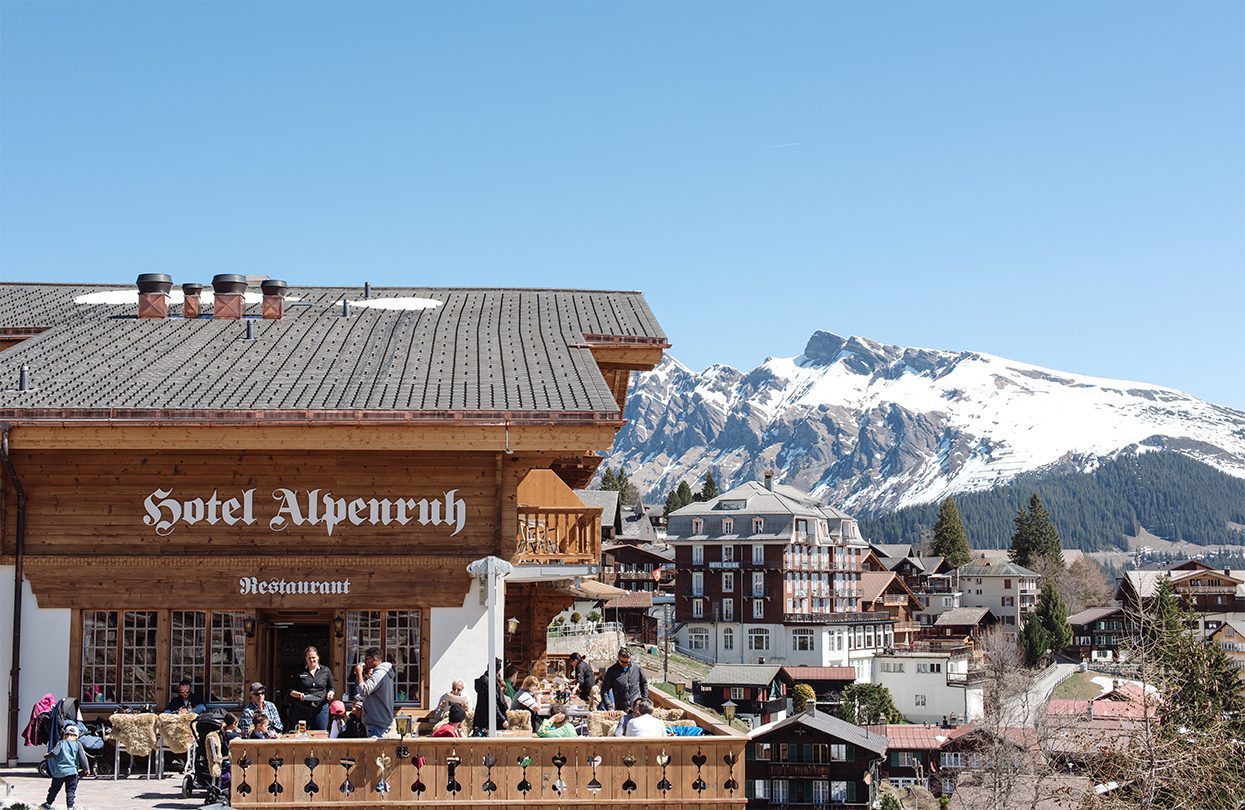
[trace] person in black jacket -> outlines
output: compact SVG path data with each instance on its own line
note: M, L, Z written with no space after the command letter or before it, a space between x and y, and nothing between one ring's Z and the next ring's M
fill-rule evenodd
M592 666L580 652L573 652L568 659L569 669L568 675L574 686L575 693L584 701L588 701L593 687L596 681Z
M473 726L474 736L487 736L489 728L489 705L490 697L489 674L487 670L475 680L476 702L473 720ZM496 660L496 675L492 691L496 697L496 713L497 719L496 728L501 729L509 729L506 717L508 702L505 694L503 661Z
M601 685L603 699L609 701L612 708L625 711L632 706L637 698L648 698L648 681L642 669L638 664L632 663L629 651L624 647L619 650L615 664L611 665L604 673Z

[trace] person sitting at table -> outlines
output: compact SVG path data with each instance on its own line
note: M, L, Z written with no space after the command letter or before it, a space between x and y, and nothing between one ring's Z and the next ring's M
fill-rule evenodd
M201 701L192 696L192 684L189 679L183 678L178 685L176 693L170 700L164 713L176 713L182 711L189 711L199 714L204 712L205 708Z
M345 732L347 725L347 714L344 702L340 700L333 700L329 706L330 719L328 729L328 735L330 739L334 739L345 736Z
M627 735L627 728L629 724L638 714L638 704L642 698L636 698L626 710L620 718L618 723L615 728L614 735L619 737Z
M461 680L456 680L452 682L450 691L442 695L436 707L426 719L435 725L439 723L447 717L451 705L457 704L465 710L469 708L469 700L463 693L465 689L465 683Z
M552 708L552 713L550 717L545 719L537 730L537 736L541 738L553 738L574 737L578 736L576 729L569 721L565 706L556 703Z
M227 711L222 719L222 727L220 735L221 745L221 753L223 758L228 758L229 754L229 745L233 740L241 738L242 734L238 730L238 717Z
M436 728L430 736L433 737L462 737L462 727L466 719L466 711L461 705L455 704L451 704L448 714L448 721Z
M257 714L254 718L251 732L248 737L251 739L272 739L278 736L277 732L270 730L270 721L267 715L261 714Z
M527 676L515 694L512 705L515 710L527 710L531 716L530 726L533 730L537 729L540 721L541 707L539 697L535 694L539 681L535 676Z
M647 699L638 699L633 709L632 716L625 729L625 736L631 737L654 738L667 736L666 724L653 714L654 708L653 703Z
M242 711L239 724L239 729L244 735L248 734L256 718L263 715L269 718L271 729L278 733L284 730L275 704L266 701L266 690L263 684L259 682L255 682L250 685L251 700Z

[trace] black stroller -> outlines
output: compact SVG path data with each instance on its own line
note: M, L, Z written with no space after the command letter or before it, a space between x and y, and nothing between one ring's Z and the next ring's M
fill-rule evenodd
M193 768L183 776L181 794L183 798L190 798L199 790L205 791L205 804L228 804L230 792L230 772L228 759L218 762L212 762L218 749L208 737L214 733L219 735L223 728L226 711L222 709L211 709L198 716L194 722L194 732L196 741ZM220 777L213 777L213 765L220 765Z
M78 702L76 698L69 697L58 701L51 710L38 716L39 730L39 737L46 740L46 746L49 753L63 737L63 729L66 723L74 723L79 729L79 742L82 746L92 773L98 775L111 773L112 761L103 755L107 733L107 723L103 719L90 724L83 722L80 718ZM49 775L47 758L43 758L38 765L38 772L43 776Z

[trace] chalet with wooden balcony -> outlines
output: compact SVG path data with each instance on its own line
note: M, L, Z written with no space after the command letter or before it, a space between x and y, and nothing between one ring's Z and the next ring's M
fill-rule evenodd
M888 749L887 738L814 708L755 730L749 735L746 775L749 807L781 807L805 805L866 809L873 806L874 792Z
M1095 662L1113 662L1121 659L1121 648L1130 635L1127 613L1121 606L1111 606L1087 608L1068 617L1068 624L1072 633L1071 643L1063 650L1064 654L1075 660Z
M893 620L893 637L896 644L903 644L915 639L921 631L921 626L917 618L922 608L920 600L900 575L893 571L868 571L861 574L860 591L863 612L885 612Z
M723 714L723 706L728 702L734 704L735 715L757 726L787 717L788 701L792 694L794 680L783 667L775 665L754 665L718 664L705 676L695 701Z
M1160 580L1169 576L1173 588L1187 608L1201 614L1241 612L1245 610L1245 570L1214 569L1198 561L1189 560L1125 572L1118 585L1115 597L1125 608L1134 608L1148 604Z
M486 669L490 648L527 671L542 672L547 620L575 599L569 585L600 573L603 514L572 491L587 485L622 424L629 375L659 363L668 342L640 293L589 290L329 287L299 287L268 279L222 274L208 287L149 273L136 286L0 284L0 575L21 598L0 614L0 635L7 646L16 613L27 630L8 650L19 674L18 701L2 713L9 758L38 756L19 747L14 712L27 711L44 692L79 697L87 714L164 702L183 676L213 705L239 708L249 682L262 681L279 707L305 646L316 646L346 696L362 650L376 645L395 666L399 704L421 712L456 679L471 681Z

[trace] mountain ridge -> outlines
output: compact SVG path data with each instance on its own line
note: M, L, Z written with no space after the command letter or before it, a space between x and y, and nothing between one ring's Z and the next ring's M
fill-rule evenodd
M658 500L684 478L692 484L711 471L728 486L775 468L780 480L802 487L848 511L873 514L933 501L947 494L986 490L1032 472L1086 471L1119 454L1168 449L1245 479L1245 412L1209 403L1175 389L1153 384L1060 371L981 352L904 347L818 329L809 337L802 354L794 357L771 356L748 372L718 362L697 373L670 355L655 370L633 377L626 409L627 422L606 462L624 466L641 491Z

